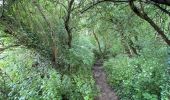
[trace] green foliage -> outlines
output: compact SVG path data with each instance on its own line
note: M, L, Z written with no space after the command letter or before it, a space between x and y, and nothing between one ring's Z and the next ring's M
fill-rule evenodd
M105 67L109 77L108 80L112 86L116 88L118 95L120 95L121 99L122 100L159 100L160 98L163 100L169 96L166 95L165 97L161 96L167 94L163 91L170 91L166 89L162 89L168 86L165 85L169 86L166 77L165 77L167 65L166 62L167 57L166 50L167 50L165 46L158 45L157 46L158 42L155 42L155 46L153 43L149 48L147 47L143 48L142 52L141 52L139 57L135 57L131 58L127 57L128 56L119 55L114 58L110 59L110 60L105 62Z
M55 47L56 50L58 55L56 55L58 58L55 59L61 60L59 57L61 57L64 52L65 54L65 49L67 49L68 48L67 43L67 35L64 24L64 19L60 18L65 16L66 15L63 7L62 6L57 4L52 1L48 1L36 0L37 4L41 7L42 12L38 10L38 8L34 2L27 0L16 1L12 6L9 7L8 12L5 13L8 18L6 22L11 23L11 31L13 32L13 36L18 39L18 44L23 45L24 45L29 48L33 48L34 49L46 58L51 59L53 53L52 49Z
M84 67L92 66L94 58L93 52L92 51L94 47L89 40L89 37L87 36L85 37L84 35L80 35L79 37L74 39L73 42L73 46L70 50L70 54L68 58L70 59L70 63L73 64L77 64L72 66L78 66L76 65ZM80 64L82 65L79 65Z
M132 79L135 72L134 67L129 64L134 60L132 60L128 57L125 55L120 55L114 58L110 59L109 60L109 61L105 63L104 67L105 66L106 66L106 70L108 73L109 81L113 84L117 85L121 84L123 80Z
M94 88L95 90L94 82L92 76L91 70L88 68L79 67L81 68L75 71L77 72L70 74L64 74L57 71L51 68L48 61L45 61L41 56L36 53L34 53L23 48L16 48L16 50L11 51L7 51L3 54L9 56L3 60L0 61L1 66L2 70L6 73L5 75L0 77L0 80L4 78L6 79L5 83L0 81L2 88L4 88L5 94L3 94L1 98L5 99L21 100L19 99L26 100L24 99L35 100L46 100L55 99L60 100L65 97L66 98L68 98L72 100L78 100L81 98L85 100L93 100L95 93ZM38 61L39 65L35 66L32 65L36 62Z
M3 8L0 12L0 92L0 99L5 100L60 100L64 99L77 100L93 100L96 94L95 87L95 83L92 76L92 67L94 63L94 60L99 59L105 60L104 64L110 85L114 87L121 100L169 100L170 94L170 78L169 65L165 63L169 61L166 46L158 35L147 23L137 17L132 13L130 8L125 5L118 5L117 3L103 2L98 3L98 4L89 0L74 0L73 5L69 5L71 0L6 0L5 5L1 6L0 9ZM144 10L147 14L164 32L169 33L169 17L164 15L160 16L154 6L147 5L142 2L135 2L139 10ZM17 43L21 47L9 49L11 48L3 48ZM55 56L56 64L52 64L53 56ZM87 8L89 9L83 13L81 11ZM95 5L91 8L87 7L92 4ZM3 16L1 16L2 10L3 12Z

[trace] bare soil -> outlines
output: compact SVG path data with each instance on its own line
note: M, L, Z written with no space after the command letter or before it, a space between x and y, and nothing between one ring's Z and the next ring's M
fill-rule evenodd
M96 61L96 62L93 68L93 76L95 80L96 84L100 91L100 94L94 99L97 100L119 100L115 93L113 89L108 85L107 80L106 74L104 70L103 65L100 61Z

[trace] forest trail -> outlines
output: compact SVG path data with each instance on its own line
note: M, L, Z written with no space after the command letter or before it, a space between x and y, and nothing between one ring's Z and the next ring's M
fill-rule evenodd
M99 96L96 97L95 100L118 100L118 98L111 87L107 84L107 79L103 66L103 65L99 60L94 64L93 71L93 76L95 80L97 86L100 90L100 92Z

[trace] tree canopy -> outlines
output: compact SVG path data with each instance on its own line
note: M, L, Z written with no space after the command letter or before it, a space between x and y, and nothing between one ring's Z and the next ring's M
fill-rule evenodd
M100 72L98 76L104 77L103 84L106 84L106 80L111 87L113 87L116 94L121 100L169 100L170 85L169 78L169 57L170 35L170 0L1 0L0 3L0 95L0 99L5 100L51 100L55 99L60 100L93 100L97 96L100 89L97 90L98 80L101 80L94 74Z

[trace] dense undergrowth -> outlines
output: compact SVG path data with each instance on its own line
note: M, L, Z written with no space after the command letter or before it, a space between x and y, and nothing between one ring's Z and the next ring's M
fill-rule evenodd
M129 57L128 55L124 54L120 54L113 58L110 58L107 62L106 60L104 64L108 77L109 84L114 87L121 100L169 100L169 95L170 89L168 67L169 69L168 62L168 48L164 45L158 45L159 43L155 41L155 43L154 43L148 47L144 47L139 55L140 56Z
M29 50L27 49L23 46L12 49L7 50L4 52L0 54L0 56L5 58L0 60L0 90L1 96L0 94L0 99L3 100L55 100L53 99L59 100L63 99L76 100L93 100L93 99L97 92L95 88L94 80L93 79L91 69L92 66L94 61L92 60L94 59L92 51L90 51L92 44L90 47L88 40L83 39L79 39L82 40L73 44L75 45L70 51L69 55L69 59L64 59L68 62L72 62L72 67L68 69L69 68L62 67L62 70L57 71L51 66L49 61L41 56L36 52L33 50ZM84 46L87 42L88 46ZM82 44L83 41L83 46Z
M170 100L170 51L168 47L168 43L170 18L166 14L160 15L160 9L156 9L154 5L145 4L145 2L131 1L135 4L130 7L121 3L122 5L113 2L113 0L49 0L4 0L4 5L0 4L0 100L93 100L97 94L96 85L92 76L92 68L95 61L99 59L104 61L104 67L108 77L108 82L115 90L120 99L121 100ZM140 18L136 16L136 12L132 12L132 6L137 7ZM150 17L149 24L143 20L147 21L146 16ZM164 11L170 9L165 7ZM148 0L151 1L158 1L156 0Z

